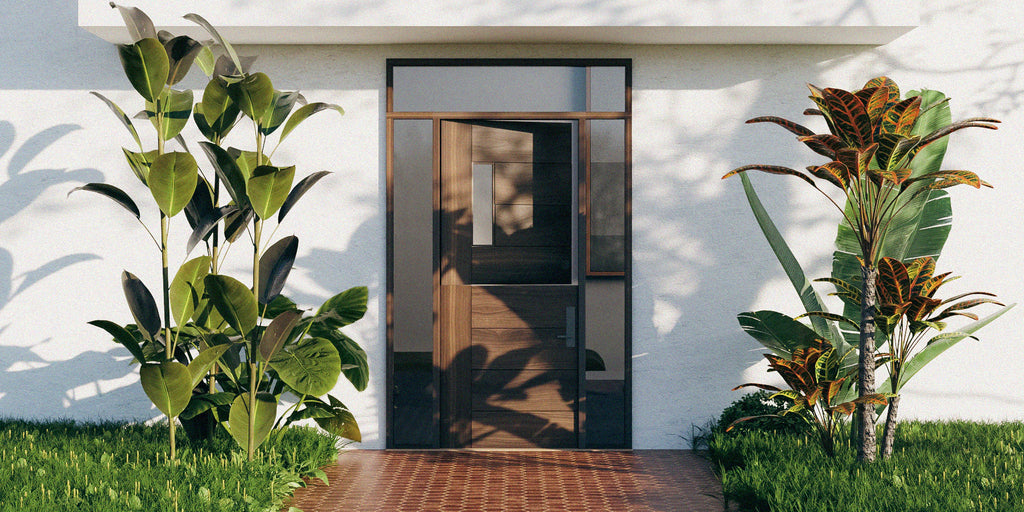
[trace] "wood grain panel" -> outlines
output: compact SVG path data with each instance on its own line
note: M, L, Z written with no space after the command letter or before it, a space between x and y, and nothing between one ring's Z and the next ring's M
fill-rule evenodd
M545 411L556 411L571 410L577 398L577 375L575 371L567 370L473 370L472 375L472 407L474 416L480 410L491 410L541 413Z
M501 162L495 162L493 184L495 204L571 204L571 189L572 167L569 163L538 164Z
M494 208L494 225L492 238L494 246L512 246L516 247L535 246L571 246L571 205L532 205L516 204L512 205L496 204Z
M577 289L573 286L472 286L472 328L564 328L566 324L565 311L567 306L575 306Z
M442 412L442 445L448 447L457 447L466 446L470 441L471 396L461 390L470 389L472 380L471 369L471 321L470 316L472 295L470 286L458 285L441 285L442 314L440 319L441 327L441 365L440 374L443 393L440 407Z
M577 368L577 348L566 348L566 340L557 336L566 334L564 328L526 329L472 329L473 369L495 369L510 370L514 369L541 370L560 369L573 370Z
M571 410L566 412L550 413L543 417L529 414L508 415L501 413L482 412L475 415L472 425L473 448L571 448L576 446L575 419Z
M571 126L567 124L504 122L483 122L474 123L472 133L472 159L477 162L571 162Z
M517 247L495 246L472 246L472 279L474 283L493 284L569 283L571 279L571 250L569 246L555 247Z
M472 224L472 163L470 149L471 126L464 123L445 121L441 123L442 138L446 141L441 153L441 206L442 210L441 221L441 285L469 284L471 268Z

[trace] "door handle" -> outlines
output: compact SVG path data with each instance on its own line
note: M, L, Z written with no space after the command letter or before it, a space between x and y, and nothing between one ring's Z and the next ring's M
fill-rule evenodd
M566 335L557 335L556 339L565 339L566 347L569 348L576 348L576 306L570 306L566 308Z

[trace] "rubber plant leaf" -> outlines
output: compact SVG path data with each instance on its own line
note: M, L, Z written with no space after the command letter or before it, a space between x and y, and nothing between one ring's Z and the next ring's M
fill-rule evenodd
M244 452L248 450L248 433L250 414L255 416L254 447L257 447L265 441L272 429L276 417L277 397L268 393L257 393L254 407L250 407L250 397L248 393L237 396L231 404L228 422L228 431Z
M281 293L287 278L293 266L297 251L298 239L293 235L281 239L266 250L259 260L259 278L260 282L259 293L259 300L261 304L269 304Z
M250 205L246 191L246 178L237 166L236 161L229 153L219 146L210 142L203 141L199 144L213 166L217 175L225 185L232 200L242 211Z
M295 166L282 167L263 165L255 168L247 182L246 188L253 210L260 219L269 219L278 212L287 198L293 182L295 173Z
M233 393L226 392L194 394L185 410L178 417L185 419L191 419L207 411L218 407L230 405L235 397Z
M248 117L258 123L261 117L273 104L275 91L269 77L262 72L246 76L229 90L234 101L238 104L241 111Z
M239 281L229 276L211 274L206 276L204 280L209 298L218 312L230 326L236 330L240 335L245 336L254 328L257 322L257 303L250 289Z
M120 107L111 100L99 93L94 91L89 93L103 101L118 118L129 132L132 136L140 150L142 149L142 145L140 137L131 120Z
M176 273L169 286L169 301L173 318L178 325L182 326L192 317L195 310L198 306L205 291L204 279L209 272L210 256L200 256L182 264Z
M137 219L141 220L141 214L139 209L135 202L122 190L115 186L103 183L90 183L85 185L75 188L68 192L68 195L76 191L80 190L93 192L109 198L131 213Z
M191 90L177 91L179 90L167 89L157 102L146 102L146 113L157 132L159 137L166 141L177 137L187 123L191 115L194 97ZM157 115L159 109L161 116ZM162 122L158 121L162 117Z
M206 375L209 370L225 352L231 348L231 344L222 344L209 347L201 351L188 365L188 369L191 376L191 387L195 388Z
M275 370L282 381L300 395L320 396L332 390L336 384L341 373L341 360L338 352L330 341L322 338L305 338L295 345L283 348L269 360L270 366Z
M285 92L281 91L274 91L274 96L267 109L260 117L258 125L261 133L265 135L269 135L278 129L285 121L297 102L306 103L302 96L298 91Z
M133 87L146 101L154 101L159 98L164 88L169 72L169 61L163 45L156 38L144 38L131 45L118 45L119 56L125 73Z
M125 23L127 29L132 40L136 41L147 38L156 38L157 34L153 23L149 17L141 10L135 7L128 7L115 4L111 2L109 7L118 9Z
M125 347L134 357L140 363L145 363L147 359L137 339L127 330L123 327L113 322L102 320L89 321L89 324L103 329L113 337L114 341Z
M316 332L315 336L319 336L329 340L334 346L340 356L342 372L357 391L365 391L369 381L369 371L367 355L363 349L354 341L339 330L335 329L323 329L323 327L318 327L310 330Z
M282 129L280 141L282 141L300 124L306 119L312 115L318 112L329 109L337 111L340 115L344 115L344 110L338 105L320 102L314 102L303 106L297 110L290 116Z
M187 407L192 395L191 375L186 366L176 361L165 361L161 363L145 365L140 369L140 380L145 393L159 410L170 418L176 417Z
M243 71L243 67L237 54L232 45L222 38L217 29L201 16L194 13L189 13L182 17L185 19L193 22L204 28L218 44L222 46L227 53L231 60L239 71Z
M164 46L169 62L169 72L167 80L167 85L173 85L181 81L189 72L199 53L203 49L203 45L190 37L182 35L183 36L177 36L163 42Z
M237 104L231 98L228 85L225 81L216 78L210 80L204 90L201 105L201 116L210 130L209 138L222 138L228 134L238 118L240 111Z
M143 184L148 186L148 176L153 162L158 154L158 150L154 150L142 153L137 153L121 148L131 169L136 176Z
M136 324L147 339L154 340L157 336L161 328L159 312L153 296L143 282L130 272L122 271L122 287L131 312Z
M157 156L151 167L148 179L148 187L161 210L167 217L173 217L187 205L193 195L198 179L198 167L194 159L189 153L181 152L172 152Z
M361 434L357 422L353 415L340 401L329 395L331 402L331 411L334 413L328 417L322 417L314 418L314 421L323 429L335 435L361 443Z
M331 173L328 171L319 171L311 174L302 179L299 183L295 185L282 205L278 213L278 222L280 223L301 197L317 182L322 178Z
M290 336L292 331L302 318L302 313L297 310L291 310L279 314L273 319L264 332L259 348L263 361L268 362L278 353Z

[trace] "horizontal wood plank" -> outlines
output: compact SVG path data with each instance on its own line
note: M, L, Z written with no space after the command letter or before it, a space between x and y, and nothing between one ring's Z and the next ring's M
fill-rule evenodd
M472 375L472 411L489 410L500 410L524 412L553 411L573 410L577 397L578 381L577 372L570 370L473 370Z
M472 282L476 284L504 284L569 283L571 279L571 250L570 246L548 247L514 247L472 246Z
M564 328L566 324L566 307L575 306L577 290L575 286L472 286L472 328Z
M577 446L575 430L575 415L570 411L565 412L538 414L511 414L500 412L476 412L471 426L473 439L472 447L477 448L573 448Z
M473 369L493 369L510 370L515 369L538 370L551 370L555 369L576 370L578 363L577 348L566 348L566 339L557 337L566 333L563 328L525 329L472 329Z

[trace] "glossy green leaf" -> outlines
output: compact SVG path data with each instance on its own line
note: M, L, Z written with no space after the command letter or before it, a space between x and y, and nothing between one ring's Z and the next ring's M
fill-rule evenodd
M169 72L169 61L163 45L157 39L148 37L130 45L118 45L119 54L125 74L136 91L148 101L155 101L161 94L165 86Z
M323 429L335 435L361 443L361 434L357 423L354 417L347 407L331 395L328 396L331 402L331 410L333 414L331 416L314 418L314 421Z
M191 385L194 389L207 374L211 368L225 352L231 348L231 344L222 344L208 347L200 352L188 365L188 369L191 376Z
M331 329L336 329L352 323L362 318L367 309L368 293L367 286L351 288L336 295L327 300L318 310L314 319Z
M232 99L237 103L241 111L248 117L258 122L260 118L273 104L275 91L269 77L265 74L260 72L247 76L237 83L236 87L231 88Z
M160 137L165 141L176 137L186 125L191 115L194 97L191 90L178 91L171 89L167 89L157 102L146 102L146 114ZM162 122L159 122L157 113L161 114Z
M224 220L225 224L224 231L225 237L228 242L233 243L245 232L248 225L253 219L255 215L251 207L247 207L243 210L240 210L227 214Z
M278 374L282 381L298 393L316 396L324 395L334 388L341 373L341 361L338 351L330 341L322 338L305 338L293 346L286 347L279 351L270 359L269 364Z
M209 45L204 45L197 54L195 62L207 77L212 77L215 64L215 57Z
M256 168L261 165L269 166L273 165L267 155L259 155L253 151L242 151L235 148L228 148L228 154L234 158L237 166L246 180L251 178Z
M338 353L341 360L342 372L356 390L361 391L365 390L369 381L369 372L368 359L365 351L353 340L339 330L326 328L315 325L310 331L312 335L327 339L333 344Z
M179 417L186 420L191 419L205 412L218 407L230 405L235 397L234 394L227 392L212 393L194 394L185 410L180 413Z
M229 85L218 77L210 80L204 91L201 104L202 116L209 127L213 136L217 138L222 138L227 135L237 120L240 113L238 106L232 99L229 90Z
M198 219L192 233L189 238L186 248L187 253L190 253L199 242L208 238L218 226L220 222L232 214L239 211L234 205L219 208L213 210L207 215Z
M244 337L257 325L257 304L252 292L249 288L237 280L229 276L219 275L207 275L204 280L209 298L218 312L230 326Z
M337 111L340 115L344 115L344 110L338 105L320 102L314 102L303 106L297 110L290 116L282 129L280 140L281 142L300 124L307 118L316 113L328 109Z
M285 284L287 277L293 266L297 251L298 239L293 235L281 239L266 250L259 260L259 301L263 304L270 304L281 292Z
M301 197L318 181L330 173L329 171L319 171L311 174L302 179L299 183L295 185L282 205L278 213L278 222L280 223Z
M192 379L187 367L176 361L165 361L159 364L144 365L140 370L140 378L142 386L146 394L158 409L170 418L176 417L187 407L192 395Z
M246 190L251 204L256 215L265 220L270 218L277 213L288 197L294 178L295 170L294 166L282 168L264 165L254 169L251 177L247 182Z
M183 209L189 202L195 189L198 178L198 167L194 159L189 153L181 152L172 152L157 156L151 167L148 179L148 187L161 210L167 217L173 217Z
M197 24L203 27L219 45L221 45L235 64L239 71L244 71L243 66L235 50L232 45L222 38L218 31L206 20L200 15L193 13L189 13L184 16L184 18Z
M274 95L268 109L261 115L258 123L261 133L265 135L272 134L285 121L297 101L304 102L300 93L296 91L287 92L279 91L274 91Z
M267 327L259 344L259 350L262 357L262 361L268 362L278 353L290 336L292 331L302 318L302 313L297 310L291 310L278 314Z
M118 9L124 21L130 37L134 41L138 41L145 38L156 38L157 34L154 26L150 18L141 10L135 7L128 7L115 4L111 2L109 7Z
M123 327L113 322L102 320L89 321L88 323L104 330L110 334L116 342L125 347L134 357L140 363L145 363L147 359L137 339L127 330Z
M257 447L265 441L273 427L276 418L277 398L273 395L266 393L258 393L256 397L254 407L251 413L255 418L254 447ZM250 398L248 394L236 396L231 405L228 423L228 431L244 452L248 450L248 440L250 412Z
M129 132L132 136L140 150L142 149L142 144L138 133L131 120L119 106L109 99L101 94L93 91L89 93L103 101L118 118Z
M289 311L298 309L298 308L294 301L283 295L279 295L266 305L261 304L260 307L264 318L271 319L275 318L279 315Z
M807 278L802 268L761 202L748 176L742 173L740 177L748 203L759 226L779 262L796 291L806 311L827 311L820 296ZM835 344L842 340L841 334L836 326L821 318L811 318L812 325L820 336L825 336Z
M91 183L75 188L68 192L68 195L79 190L94 192L112 200L134 215L137 219L141 220L141 214L139 208L131 198L123 191L115 186L103 183Z
M764 310L740 313L737 318L742 329L757 340L767 348L782 357L789 357L795 349L812 346L816 340L821 338L820 334L802 323L786 315L773 311Z
M181 35L163 42L164 46L169 62L169 69L167 85L173 85L179 82L187 75L196 59L203 46L202 44L188 36Z
M191 318L202 297L205 290L204 277L209 274L210 264L210 256L201 256L185 262L177 271L169 286L169 299L172 315L177 325L182 326Z
M130 168L139 180L148 187L148 176L153 162L156 158L158 154L157 150L141 153L132 152L123 148L122 149Z
M221 180L226 187L231 198L238 207L243 210L249 206L249 201L246 192L246 178L237 166L236 161L228 152L215 144L204 141L199 143Z
M158 308L153 296L143 282L130 272L124 271L122 275L122 287L135 322L140 328L146 338L152 340L156 338L161 328L161 323Z

